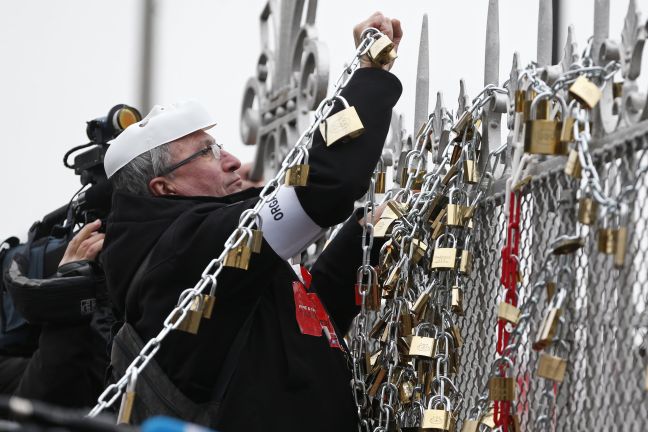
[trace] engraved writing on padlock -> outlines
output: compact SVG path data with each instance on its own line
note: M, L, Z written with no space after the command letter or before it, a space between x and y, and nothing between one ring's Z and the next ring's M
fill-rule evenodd
M435 343L435 339L430 337L418 336L414 335L410 345L409 356L418 356L428 358L432 358L434 355Z
M569 95L571 96L590 109L594 108L598 103L602 96L602 92L597 86L584 76L580 75L569 88Z
M579 201L578 216L579 222L585 225L591 225L595 223L597 219L598 207L598 203L591 197L581 197Z
M539 118L536 118L537 104L544 98L548 97L548 94L542 94L535 99L531 107L531 119L525 122L525 143L524 148L525 152L533 154L556 155L565 154L567 149L566 145L560 141L562 125L558 121ZM566 112L565 106L563 101L559 99L561 103L561 112Z
M393 42L385 35L383 35L375 41L369 49L368 53L367 51L368 56L373 63L380 66L388 64L395 60L397 57Z
M309 165L305 164L298 164L287 169L285 175L284 184L287 186L306 186L308 181L309 169Z
M545 353L541 353L538 363L537 375L543 378L558 382L563 382L566 370L567 362L565 359Z
M423 419L421 425L421 430L426 431L451 431L453 427L452 417L450 412L442 409L425 409L423 413Z
M345 99L338 95L336 99L341 100L345 108L325 119L320 123L319 130L327 145L330 146L338 141L355 138L364 132L364 126L357 113L355 107L349 106Z
M493 401L515 401L515 381L513 377L492 377L489 381L489 399Z
M456 259L457 249L453 247L449 248L435 248L434 250L431 268L437 270L450 270L455 269L456 265Z
M568 175L573 177L580 180L582 173L582 167L579 158L578 151L574 149L571 149L565 167L564 172Z

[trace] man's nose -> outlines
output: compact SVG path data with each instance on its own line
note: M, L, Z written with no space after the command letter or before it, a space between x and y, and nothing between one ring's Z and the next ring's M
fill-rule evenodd
M224 150L221 150L221 162L222 168L224 172L232 172L237 170L240 168L241 164L240 160L230 153Z

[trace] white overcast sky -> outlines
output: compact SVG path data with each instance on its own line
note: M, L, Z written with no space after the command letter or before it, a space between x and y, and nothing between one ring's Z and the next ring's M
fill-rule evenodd
M0 212L0 239L15 234L23 238L31 223L67 202L80 185L77 176L61 164L66 149L87 142L84 122L107 113L114 104L125 103L137 106L139 98L140 35L142 0L2 0L0 4L0 126L0 189L2 193ZM258 17L267 0L158 0L156 4L156 40L153 99L157 104L192 98L202 101L220 122L212 133L245 162L252 159L255 149L242 146L239 136L239 113L244 83L254 73L259 51ZM395 110L405 115L407 128L412 128L418 46L422 14L429 14L431 54L430 100L433 107L436 91L442 91L448 108L455 108L460 78L465 79L470 96L483 87L484 44L488 0L321 0L318 7L317 26L319 38L328 45L331 83L354 52L351 28L376 9L403 22L404 37L393 72L403 81L404 93ZM538 0L500 0L501 83L508 75L514 50L520 52L523 65L536 58ZM575 24L579 50L592 33L594 0L566 1L566 24ZM619 40L628 0L612 0L610 36ZM648 12L648 0L637 0L640 10Z

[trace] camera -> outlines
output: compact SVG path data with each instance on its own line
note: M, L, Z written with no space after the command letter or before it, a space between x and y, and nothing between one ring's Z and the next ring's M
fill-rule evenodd
M86 144L76 146L66 152L63 159L64 166L74 170L75 174L79 176L83 189L75 195L69 204L63 206L44 216L40 222L34 225L36 239L42 237L50 235L57 236L56 230L67 220L66 227L72 227L78 223L84 224L97 219L104 219L110 211L111 204L112 188L103 168L103 162L106 151L109 146L108 142L116 137L127 127L141 120L143 115L135 108L125 104L118 104L110 109L106 116L96 118L87 122L86 133L90 141ZM74 158L72 163L68 162L73 154Z

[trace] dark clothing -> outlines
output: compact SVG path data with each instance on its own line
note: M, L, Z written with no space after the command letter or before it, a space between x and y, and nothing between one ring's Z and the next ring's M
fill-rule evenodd
M192 400L199 403L210 400L216 379L237 331L255 307L250 335L223 402L222 421L216 426L223 431L254 430L301 431L305 430L340 431L355 430L356 412L350 386L350 374L344 352L330 347L326 337L302 335L296 322L292 283L297 277L291 267L264 241L261 254L253 254L247 271L225 267L219 276L215 308L211 319L203 319L197 336L175 331L168 335L156 358L173 383ZM156 335L184 289L193 287L210 260L220 254L226 240L238 225L240 214L258 201L258 190L249 190L220 198L190 197L141 197L119 192L114 195L113 212L109 218L103 257L109 289L115 303L125 311L126 319L145 341ZM341 223L352 213L354 202L366 192L371 174L379 158L389 125L391 110L402 90L399 81L390 73L376 69L360 69L343 92L350 105L354 105L365 127L365 134L351 141L326 148L318 132L309 153L310 173L308 186L296 190L301 206L314 222L323 227ZM341 337L346 333L357 310L354 300L354 283L362 255L360 244L361 226L352 218L314 264L312 290L317 291ZM140 284L129 291L130 280L151 249L151 257Z

